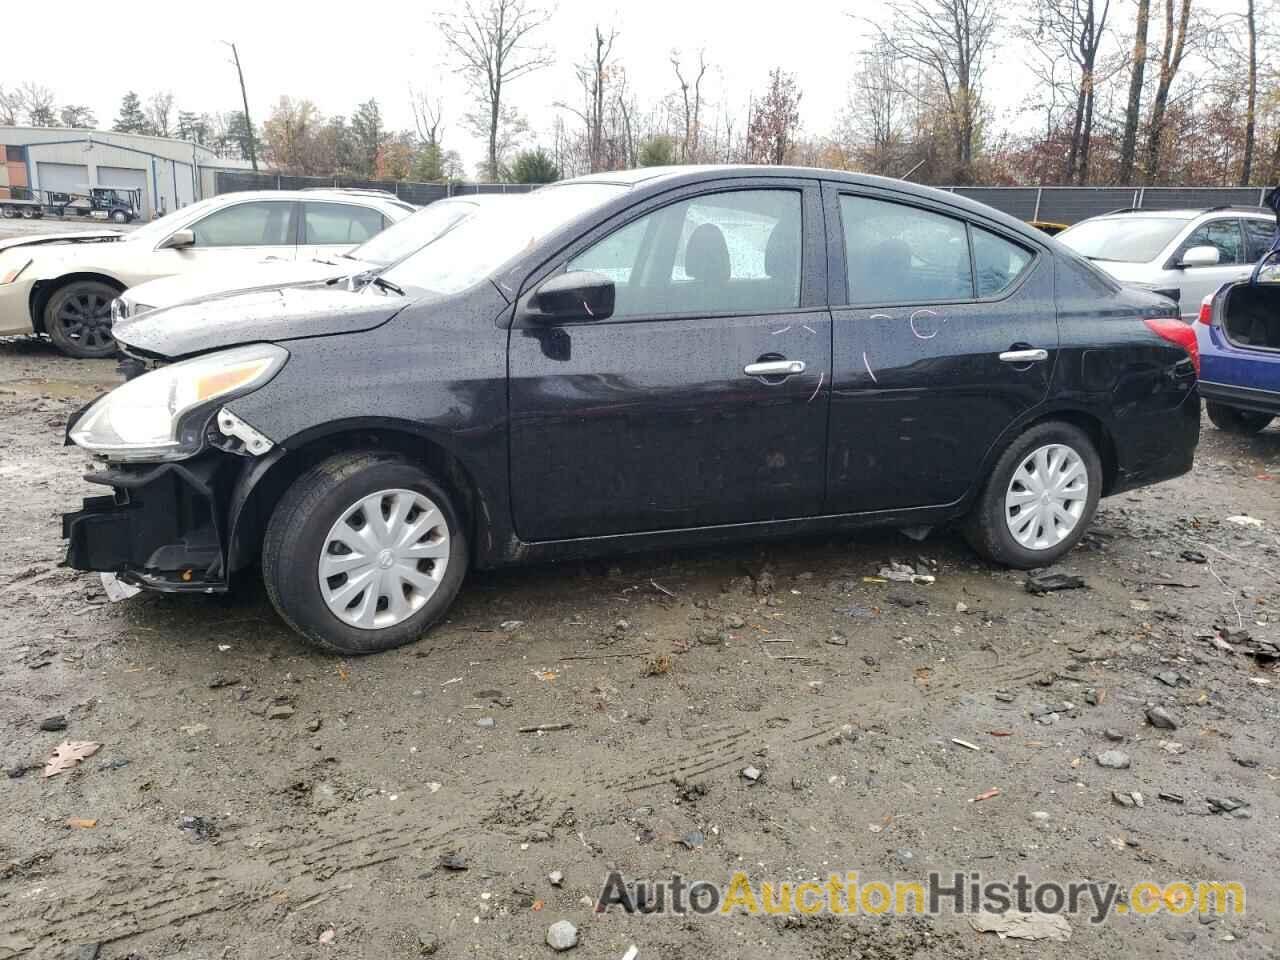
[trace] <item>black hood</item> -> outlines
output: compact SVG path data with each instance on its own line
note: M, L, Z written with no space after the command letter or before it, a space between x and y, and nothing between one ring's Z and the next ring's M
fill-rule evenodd
M250 342L275 341L360 332L382 325L412 300L386 294L375 288L364 288L362 292L351 292L343 285L316 284L300 287L280 287L180 304L120 321L113 327L113 336L126 348L150 355L174 358Z

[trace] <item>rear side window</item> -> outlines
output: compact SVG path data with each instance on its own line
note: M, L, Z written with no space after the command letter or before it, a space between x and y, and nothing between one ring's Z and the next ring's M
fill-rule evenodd
M347 204L308 202L304 204L305 244L316 245L336 244L351 245L362 243L376 235L383 229L384 221L381 213L371 208Z
M845 241L849 303L860 305L972 299L973 291L968 241L964 221L907 205L842 194L840 201Z
M200 220L191 227L197 247L254 246L286 245L291 243L289 227L292 202L265 201L238 204L219 210Z
M977 296L981 298L996 296L1010 288L1031 263L1032 255L1028 250L988 231L977 227L971 227Z
M1246 242L1246 250L1247 262L1255 263L1271 249L1276 235L1276 226L1274 222L1253 218L1243 219Z
M1219 253L1219 265L1228 265L1244 263L1243 243L1238 221L1234 219L1217 219L1201 225L1194 230L1182 244L1181 254L1194 247L1209 246L1216 248Z

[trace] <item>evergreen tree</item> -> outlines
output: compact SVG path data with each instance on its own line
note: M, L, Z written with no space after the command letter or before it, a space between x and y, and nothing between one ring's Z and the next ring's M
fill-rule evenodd
M112 128L115 132L142 134L148 133L150 128L145 116L138 94L130 90L123 97L118 116Z

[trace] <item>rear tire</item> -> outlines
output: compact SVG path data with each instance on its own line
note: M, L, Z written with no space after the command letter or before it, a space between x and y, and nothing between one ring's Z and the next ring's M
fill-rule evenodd
M993 562L1021 570L1050 566L1071 550L1085 533L1097 507L1102 487L1102 461L1087 434L1071 424L1054 421L1036 424L1015 440L999 459L964 524L964 536L977 553ZM1048 479L1048 497L1042 501L1047 523L1032 516L1041 507L1042 499L1034 497L1040 477ZM1059 501L1053 492L1059 480L1074 474L1077 478ZM1067 505L1059 513L1050 516L1054 502ZM1040 451L1051 451L1045 460L1036 461ZM1026 506L1011 506L1012 501L1026 499ZM1074 519L1069 528L1061 516ZM1022 538L1016 537L1014 530L1025 531ZM1088 485L1082 491L1078 480Z
M116 288L98 281L78 281L63 286L51 296L44 312L44 328L59 351L76 358L102 358L116 355L118 347L111 334L110 302L120 294Z
M305 472L285 493L268 522L262 553L262 572L269 598L287 624L312 643L328 651L350 656L383 651L416 641L447 612L461 586L469 563L469 544L452 496L420 467L392 454L366 451L335 455ZM375 538L384 529L409 531L422 518L437 517L425 534L390 538L404 545L388 549L363 537L366 527ZM448 550L437 559L412 560L412 566L401 568L411 549L435 546ZM353 574L338 571L322 580L322 571L348 561ZM381 527L362 512L366 508L385 510ZM401 497L406 505L398 527L394 521ZM345 542L356 543L363 555L342 546ZM405 615L399 617L393 604L404 604ZM365 609L371 614L363 626L358 624ZM428 589L415 589L415 581ZM358 592L343 591L349 585Z
M1275 417L1270 414L1245 410L1214 402L1206 402L1206 411L1211 422L1219 429L1227 433L1239 435L1253 435L1266 428Z

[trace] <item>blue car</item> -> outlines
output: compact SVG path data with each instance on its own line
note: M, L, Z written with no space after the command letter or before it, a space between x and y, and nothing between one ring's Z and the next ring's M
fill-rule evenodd
M1200 394L1205 400L1208 417L1219 429L1235 434L1253 434L1265 429L1280 412L1280 231L1271 249L1255 268L1250 279L1226 284L1202 301L1195 328L1200 357ZM1268 205L1275 209L1280 223L1280 187L1267 196Z
M1199 392L1206 402L1206 410L1210 419L1218 428L1231 433L1252 434L1265 429L1280 412L1280 272L1268 280L1265 273L1262 281L1256 284L1246 281L1228 284L1202 301L1198 322L1195 326L1201 361Z

